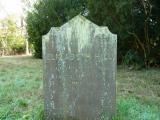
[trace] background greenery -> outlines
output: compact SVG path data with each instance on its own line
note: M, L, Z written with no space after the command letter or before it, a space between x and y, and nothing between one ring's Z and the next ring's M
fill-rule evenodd
M34 9L28 13L27 20L26 19L27 25L27 29L30 43L33 44L35 51L34 56L41 58L42 56L42 35L46 34L50 29L51 27L56 26L60 26L78 14L82 14L95 23L102 26L108 26L110 30L118 35L118 63L124 63L128 65L137 65L141 67L145 67L154 66L158 67L160 64L160 16L160 0L122 0L124 1L118 0L62 0L38 0L38 2L34 5Z
M42 67L42 59L37 59L30 57L24 57L1 57L0 60L0 120L43 120L43 112L44 108L43 103L44 100L43 95ZM160 69L140 70L133 70L131 71L126 69L125 70L123 66L119 66L117 76L117 113L112 120L160 120L160 83L159 79ZM103 120L106 120L105 116L102 115Z
M13 16L8 16L5 18L0 20L0 22L2 26L0 26L1 27L3 28L0 28L0 56L5 55L9 55L24 54L25 52L25 38L23 34L22 33L21 29L17 27L15 20L15 17Z

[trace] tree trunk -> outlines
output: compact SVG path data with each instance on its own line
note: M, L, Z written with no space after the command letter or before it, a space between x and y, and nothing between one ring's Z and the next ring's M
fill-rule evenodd
M28 40L26 40L26 55L29 55L29 49Z

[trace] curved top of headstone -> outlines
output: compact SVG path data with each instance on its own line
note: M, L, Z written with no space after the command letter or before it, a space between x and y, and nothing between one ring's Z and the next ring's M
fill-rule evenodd
M107 26L99 26L85 18L85 17L81 15L78 15L74 17L66 23L64 24L60 27L51 27L50 31L47 33L47 34L51 32L53 30L57 30L55 31L59 30L57 31L62 30L63 30L67 28L83 28L84 29L91 26L95 28L97 28L102 29L100 31L102 34L107 33L108 33L114 37L117 37L117 35L112 33L112 31L111 33Z
M109 31L108 27L104 26L102 26L102 27L95 24L88 20L84 17L80 15L78 15L76 16L60 27L52 27L48 33L44 36L43 37L43 42L48 42L54 40L56 40L52 38L57 38L59 42L58 43L61 41L61 44L65 43L65 41L69 41L67 43L69 44L74 42L70 42L72 41L78 41L78 50L80 51L90 45L89 43L93 43L94 41L101 40L105 40L109 41L109 44L110 46L116 43L117 39L117 35L113 34ZM51 39L48 38L51 37Z

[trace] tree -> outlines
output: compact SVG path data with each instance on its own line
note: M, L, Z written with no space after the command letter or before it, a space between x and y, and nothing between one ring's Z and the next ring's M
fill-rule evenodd
M17 53L25 51L24 50L24 39L22 35L20 33L19 29L18 29L14 20L14 16L9 16L1 20L1 22L0 27L1 25L0 32L0 51L1 55L8 55Z
M157 54L160 49L159 44L159 37L158 37L160 32L159 19L159 5L160 5L158 0L153 0L152 2L149 0L124 0L122 1L118 0L112 1L114 0L88 0L89 18L93 21L99 25L101 25L108 26L110 30L118 35L118 60L121 64L123 61L128 64L132 64L137 63L142 65L143 66L147 67L151 65L156 65L159 60L158 59L160 55Z
M160 56L160 15L159 11L160 9L160 5L159 0L122 0L124 1L118 0L61 0L41 0L34 5L34 10L28 13L27 22L27 29L29 37L29 41L34 45L35 51L35 56L41 57L42 49L42 35L46 34L52 26L60 26L64 23L69 20L74 16L80 13L80 14L85 15L89 19L95 23L101 26L108 26L110 30L118 35L118 63L134 64L132 65L138 64L143 67L154 66L160 65L160 60L159 62Z
M34 6L34 10L28 13L26 23L27 21L27 30L29 37L28 39L30 43L32 43L34 47L35 53L34 52L35 57L42 57L42 35L46 34L50 29L52 27L60 26L76 15L79 14L83 14L83 13L85 9L85 5L83 0L39 0Z
M108 26L109 28L112 32L117 34L118 38L118 62L120 62L120 64L123 60L123 56L125 56L126 52L130 49L134 42L130 34L131 30L132 32L134 27L132 14L133 12L133 6L134 0L122 0L124 1L116 0L88 0L89 18L90 19L97 24L101 26Z
M135 26L133 34L132 34L135 39L137 45L135 49L136 52L137 50L138 56L143 62L144 60L144 66L147 67L151 65L156 65L159 60L157 58L158 54L157 54L160 49L157 49L159 45L158 40L159 42L159 35L160 27L158 18L157 14L155 14L158 9L157 8L157 7L153 1L152 2L149 0L137 0L134 5L134 16L133 14L134 22L134 26Z

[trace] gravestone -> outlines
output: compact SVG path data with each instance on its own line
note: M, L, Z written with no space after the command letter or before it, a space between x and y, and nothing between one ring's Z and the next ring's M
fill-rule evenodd
M103 120L105 116L105 118L110 119L115 112L116 88L115 82L116 76L116 67L117 45L117 36L113 34L109 31L107 27L101 27L91 22L82 16L78 15L72 19L67 23L60 27L52 27L48 34L43 37L43 51L44 73L44 85L45 107L45 120Z

